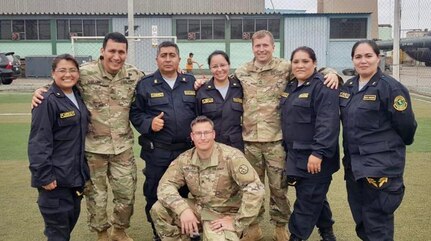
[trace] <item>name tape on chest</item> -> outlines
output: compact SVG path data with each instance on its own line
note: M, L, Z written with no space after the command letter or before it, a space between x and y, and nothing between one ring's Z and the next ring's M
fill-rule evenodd
M284 93L281 93L281 97L287 98L289 95L290 94L286 92L282 92Z
M299 95L298 98L305 99L309 97L309 93L303 93Z
M233 98L233 102L242 104L243 103L243 99L241 98Z
M399 95L395 97L393 107L398 111L403 111L407 109L408 104L406 100L403 96Z
M340 92L339 97L341 98L348 99L350 96L350 94L346 92Z
M214 103L214 99L212 98L205 98L201 100L202 105L203 104L207 104Z
M60 113L60 117L61 119L68 118L72 117L76 115L75 112L76 111L68 111L70 112L66 112Z
M184 93L186 96L195 96L196 94L197 93L193 90L185 90Z
M376 95L364 95L363 98L364 101L376 101L377 98Z
M156 93L152 93L150 94L151 98L159 98L164 97L164 93L163 92L160 92Z

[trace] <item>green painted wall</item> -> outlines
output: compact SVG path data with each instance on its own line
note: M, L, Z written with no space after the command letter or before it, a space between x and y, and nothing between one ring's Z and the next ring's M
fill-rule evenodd
M52 51L51 42L33 42L25 41L19 42L13 41L4 41L6 42L1 42L0 47L0 51L4 52L8 52L12 51L16 54L23 58L27 56L38 55L52 55Z

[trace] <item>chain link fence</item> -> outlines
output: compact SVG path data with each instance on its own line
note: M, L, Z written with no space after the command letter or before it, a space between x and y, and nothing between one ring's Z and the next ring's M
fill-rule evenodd
M400 34L401 38L400 43L400 81L412 91L421 94L431 96L431 16L430 12L431 6L431 0L400 0L401 17L400 22ZM304 0L300 1L292 0L265 0L265 5L268 10L288 12L293 12L316 13L320 12L331 13L371 13L371 22L370 26L371 38L387 41L392 44L394 33L394 12L395 0L367 0L363 1L351 0ZM382 49L385 56L382 60L385 61L387 73L392 74L393 64L392 46ZM316 35L307 36L306 42L314 42L308 38L318 38L322 36ZM326 64L332 68L331 64L337 65L336 61L328 60ZM330 56L340 61L346 56ZM343 48L336 48L331 50L339 50ZM377 24L373 23L376 18ZM286 52L285 57L289 56ZM284 33L288 35L289 31Z
M132 64L142 71L144 71L146 74L154 72L157 68L155 60L157 49L158 44L164 41L168 41L177 42L177 36L136 36L134 37L127 37L129 44L128 57L127 62ZM87 37L73 36L71 38L71 42L72 54L77 57L81 56L84 57L91 56L91 60L95 60L99 58L103 42L104 37L102 36Z

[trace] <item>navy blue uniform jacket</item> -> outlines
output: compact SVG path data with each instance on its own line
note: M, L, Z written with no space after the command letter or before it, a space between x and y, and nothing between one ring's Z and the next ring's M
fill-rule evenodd
M235 78L229 78L229 88L225 100L220 93L215 87L213 77L209 82L205 83L197 92L197 109L198 115L205 115L213 121L215 126L216 136L215 141L226 144L237 148L244 152L244 143L242 137L242 123L243 105L242 107L243 96L242 87L239 81Z
M346 168L351 168L356 180L365 177L398 177L403 175L405 163L405 146L412 143L417 126L412 109L410 97L407 89L399 82L391 77L384 74L379 70L362 89L358 92L358 83L359 77L355 77L347 81L341 89L340 94L340 105L343 128L343 144L345 156L343 158L343 163Z
M87 131L89 117L89 113L80 96L76 88L73 89L79 106L79 110L72 102L54 83L44 95L44 101L36 108L32 109L32 117L31 128L28 146L28 153L30 165L31 177L31 185L34 187L41 187L50 183L56 179L57 187L83 187L86 181L89 180L89 168L84 156L85 144L85 138Z
M181 143L187 143L191 145L191 140L190 135L191 131L190 126L191 121L196 117L196 92L194 88L195 79L193 75L185 74L178 74L173 90L160 75L162 74L158 71L141 79L136 86L135 99L132 103L130 111L130 119L133 125L143 138L166 145ZM152 165L168 166L171 161L170 152L165 152L154 150L159 153L151 153L143 148L141 151L141 157L146 161L158 161ZM164 128L158 132L152 132L151 125L153 118L162 112L164 112L163 121L164 119ZM156 159L146 155L154 155L158 155Z
M339 115L339 91L335 89L330 89L323 84L323 76L316 72L298 88L298 81L295 79L291 82L287 84L285 92L281 96L280 104L281 112L283 141L287 154L286 172L288 176L308 177L327 177L339 169L339 156L338 139L340 126ZM322 159L321 168L321 172L315 174L311 174L307 172L308 159L311 154Z

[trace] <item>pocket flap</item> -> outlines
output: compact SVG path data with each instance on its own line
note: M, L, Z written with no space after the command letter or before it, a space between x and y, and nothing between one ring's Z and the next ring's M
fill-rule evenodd
M390 150L387 142L385 141L380 142L370 143L359 145L359 151L361 155L373 154L374 153L386 152Z

